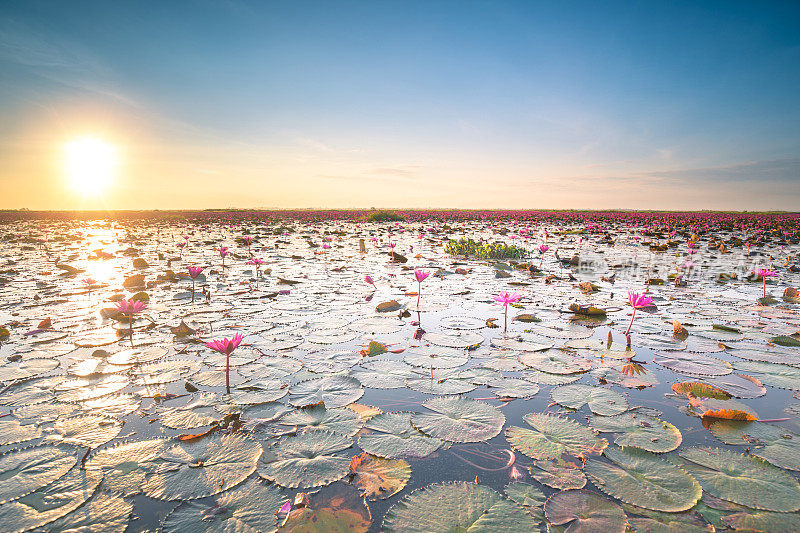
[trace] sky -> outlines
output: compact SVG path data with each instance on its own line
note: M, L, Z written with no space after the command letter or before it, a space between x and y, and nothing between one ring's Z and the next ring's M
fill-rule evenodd
M0 0L0 209L368 208L663 209L799 210L800 187L800 2L763 2L427 1L247 2L239 0L92 2ZM113 147L114 161L106 188L88 193L73 187L65 165L65 146L88 137Z

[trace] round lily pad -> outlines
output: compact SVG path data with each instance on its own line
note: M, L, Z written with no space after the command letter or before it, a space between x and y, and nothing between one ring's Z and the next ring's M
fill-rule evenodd
M523 531L531 531L538 528L536 520L519 505L486 486L473 483L456 482L429 485L413 492L401 500L387 512L382 525L382 530L388 532L446 533L456 530L474 533L507 533Z
M709 429L716 437L726 444L733 445L748 446L751 454L759 457L778 467L796 471L800 470L800 435L776 425L759 422L744 422L732 420L719 420L712 423Z
M616 504L599 494L585 490L567 490L556 493L547 500L544 507L545 516L549 523L558 526L567 526L568 533L587 533L591 532L624 533L627 525L627 518L623 510Z
M296 426L303 429L310 430L325 429L351 437L359 431L364 423L357 413L347 408L328 409L323 405L313 405L306 408L296 409L287 413L279 420L279 424Z
M218 496L214 502L187 501L175 508L164 520L162 525L164 533L177 533L191 531L198 532L202 531L237 532L275 531L277 526L276 512L286 498L275 485L268 485L257 479L252 479L243 484Z
M609 448L604 451L604 455L610 462L592 458L587 461L585 469L587 475L600 490L620 500L643 508L669 512L677 512L692 508L700 498L702 491L699 483L690 475L680 468L650 452L632 447Z
M258 472L260 476L288 488L306 488L327 485L344 477L348 473L350 459L346 457L332 455L350 447L352 443L351 439L343 435L325 430L303 432L281 438L278 442L268 448L258 466Z
M194 499L215 495L237 485L255 471L257 462L262 452L261 445L252 440L234 435L214 435L195 441L180 442L169 447L147 463L152 469L142 485L143 492L150 497L163 500Z
M589 425L600 432L612 432L617 434L613 442L620 446L631 446L656 453L663 453L671 451L679 447L682 441L682 436L677 427L670 423L649 415L633 411L613 416L592 416L589 420Z
M534 429L529 429L516 426L507 427L505 434L506 438L513 448L534 459L553 459L558 458L563 454L573 455L598 454L602 452L608 444L606 440L599 438L593 430L570 419L546 413L528 413L522 419Z
M594 414L608 416L624 413L628 408L628 403L622 395L610 389L580 384L571 384L555 388L551 394L552 399L559 404L570 409L578 409L586 404Z
M783 512L792 512L800 509L800 484L782 470L757 457L735 453L727 450L707 447L696 447L680 451L679 456L686 460L680 465L691 474L701 485L703 490L716 497L756 509Z
M0 487L0 504L16 500L41 488L60 478L70 470L77 461L75 452L65 447L46 445L17 450L11 450L0 455L0 477L4 480Z
M422 432L433 437L452 442L478 442L488 440L499 434L505 422L505 417L499 409L487 403L460 397L440 397L427 400L422 404L434 413L413 413L411 420L412 424Z
M411 419L412 413L402 412L391 412L376 415L366 422L365 427L366 431L359 437L358 443L361 448L370 454L386 458L424 457L439 449L445 443L440 439L429 437L411 425Z
M348 376L328 376L299 382L291 387L289 403L298 407L303 407L323 402L327 408L343 407L358 400L364 393L361 383L357 380Z

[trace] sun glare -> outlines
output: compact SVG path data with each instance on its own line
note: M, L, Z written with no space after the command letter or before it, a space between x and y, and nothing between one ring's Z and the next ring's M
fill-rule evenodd
M68 142L65 147L65 168L67 176L75 190L85 196L95 196L101 194L109 184L113 176L117 162L116 151L113 146L102 140L90 137L85 137Z

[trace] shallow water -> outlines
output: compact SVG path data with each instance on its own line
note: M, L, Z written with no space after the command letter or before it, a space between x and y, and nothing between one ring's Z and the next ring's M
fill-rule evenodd
M289 357L307 367L278 378L289 391L299 382L337 372L347 376L369 360L400 362L414 352L467 355L469 360L453 369L434 369L430 387L444 391L438 381L468 383L457 372L498 363L498 357L511 358L495 378L527 378L532 372L516 359L522 351L497 348L491 343L505 338L560 345L575 341L568 357L588 359L592 370L578 374L575 384L599 385L623 394L630 408L644 406L680 430L683 442L671 455L695 446L723 447L742 454L744 446L725 445L703 426L710 420L685 414L688 398L672 393L673 383L707 379L707 374L674 372L652 361L670 351L696 357L710 356L735 366L713 366L717 372L747 373L734 368L745 360L722 348L749 340L759 344L799 330L798 304L780 299L785 287L797 287L800 275L784 267L796 262L797 243L773 241L749 249L731 247L727 254L709 248L709 240L746 235L748 231L708 230L699 241L697 254L688 254L689 230L673 237L677 245L664 252L651 252L640 226L619 223L609 230L567 234L571 230L585 230L584 224L457 221L377 224L360 224L347 221L265 223L173 220L158 218L135 221L10 221L0 227L2 258L0 265L0 321L12 333L0 349L6 365L0 369L0 402L38 380L57 394L1 407L2 419L41 424L42 436L3 446L4 452L60 439L81 458L92 436L59 434L53 423L16 417L11 410L29 405L75 407L67 417L100 412L124 423L116 434L91 449L87 465L98 451L118 443L201 433L211 425L170 429L160 422L169 409L184 406L204 392L214 393L219 421L233 402L224 396L224 368L207 362L214 353L201 342L243 333L246 339L234 353L253 359L234 368L232 388L244 387L267 362ZM445 481L478 481L502 494L510 479L505 431L510 426L528 427L522 416L535 412L560 414L587 425L588 406L572 411L550 400L555 385L542 384L534 396L501 401L492 387L479 385L461 395L495 407L506 417L502 432L482 443L451 443L423 458L407 458L412 473L405 487L392 497L368 502L372 531L377 531L387 510L415 490ZM125 400L136 405L129 414L103 410L63 392L90 389L96 382L73 384L66 381L85 370L75 364L131 349L126 324L104 317L113 296L128 298L143 290L149 297L148 308L135 318L134 353L161 347L167 352L156 361L188 360L198 364L166 378L167 366L148 373L149 387L135 381L146 362L106 370L125 380L124 386L89 394L99 400ZM595 370L615 360L598 356L612 330L615 351L625 350L623 332L631 318L626 291L647 289L658 309L653 313L638 311L631 329L633 357L656 384L636 389L599 381ZM463 236L505 242L534 250L545 241L551 247L541 258L535 250L529 262L544 272L531 275L527 269L498 269L495 261L451 257L443 252L447 239ZM787 413L800 379L778 388L765 381L766 395L736 400L762 419L784 419L774 424L799 433L796 412ZM392 411L428 412L423 401L439 396L407 388L365 388L357 403ZM132 518L99 530L153 531L179 503L138 494L125 500L134 504ZM769 267L772 255L780 276L766 288L778 300L773 306L759 306L762 283L739 280L718 284L715 275ZM395 332L370 334L357 324L376 316L376 305L395 299L409 314L398 318L399 310L380 314ZM695 266L686 286L645 285L646 278L665 278L692 255ZM572 302L613 309L604 320L577 319L578 327L568 329L576 317L566 309ZM194 304L190 300L191 283L185 275L179 280L159 280L169 269L182 276L189 265L205 267ZM534 480L528 470L534 461L516 449L515 460L523 479L549 496L557 491ZM508 308L508 332L503 331L503 309L491 296L514 291L521 293L520 303ZM437 346L461 330L481 335L468 349ZM397 352L369 358L357 355L373 339ZM334 491L349 480L301 490L279 489L284 500L299 492ZM444 327L453 316L477 321L474 331ZM235 432L268 447L278 440L241 428ZM419 310L413 269L436 273L423 282ZM673 319L689 329L688 345L673 338ZM170 330L183 320L198 333L177 339ZM136 273L144 275L147 286L123 289L123 281ZM333 454L350 458L361 453L356 435L350 448ZM599 291L585 296L576 285L586 280L597 284ZM390 262L388 243L396 243L394 251L408 258L408 263ZM264 260L257 283L254 267L245 263L253 256ZM559 264L553 252L563 258L580 255L580 265ZM518 314L533 314L540 322L528 323L512 320ZM230 246L224 269L215 247ZM430 377L431 368L409 367L416 377ZM741 333L718 332L712 325L735 326ZM236 240L245 234L254 237L250 247ZM156 401L152 396L172 393L180 397ZM145 259L147 267L133 268L133 258ZM200 391L189 395L185 383L193 383ZM365 274L375 279L375 289L363 281ZM80 271L74 274L58 267L66 264ZM359 253L359 239L364 238L367 252ZM613 433L600 434L613 447ZM198 500L214 506L215 495ZM46 317L52 325L35 332ZM276 400L288 405L293 393ZM601 281L617 271L615 282ZM484 326L492 317L500 327ZM104 482L92 498L109 488ZM591 480L584 489L598 491ZM55 369L41 360L58 361ZM415 340L418 327L426 334ZM199 293L210 289L208 301ZM95 280L87 291L86 277ZM657 242L668 242L665 231ZM241 420L249 419L244 405Z

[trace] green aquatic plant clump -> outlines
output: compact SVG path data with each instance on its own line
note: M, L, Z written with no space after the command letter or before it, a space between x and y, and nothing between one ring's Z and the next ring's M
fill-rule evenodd
M406 218L402 215L394 211L386 210L372 210L364 216L364 220L368 222L383 222L406 221Z
M473 257L483 259L522 259L528 256L528 251L521 247L499 243L482 243L469 238L462 238L457 240L449 240L445 250L450 255Z

